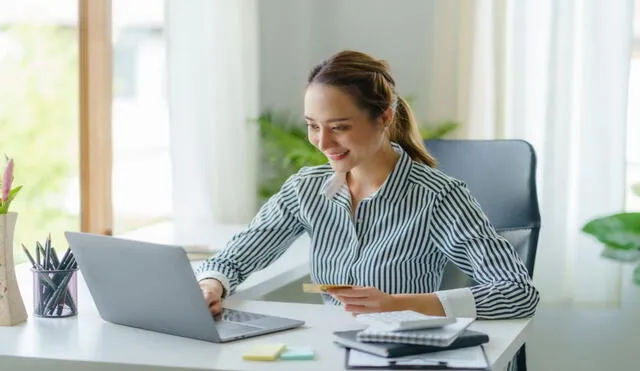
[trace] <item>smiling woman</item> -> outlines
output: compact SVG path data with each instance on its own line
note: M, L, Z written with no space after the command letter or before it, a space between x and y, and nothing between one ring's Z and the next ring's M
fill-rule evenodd
M237 235L213 258L203 263L196 274L213 313L222 310L222 300L253 272L264 268L284 253L299 235L306 232L311 236L310 274L315 283L327 285L347 285L351 287L323 297L327 304L340 305L353 314L413 309L424 314L489 318L507 318L532 316L540 299L524 265L510 244L498 235L464 184L433 168L434 161L422 144L419 132L409 106L395 91L395 83L385 63L361 52L344 51L329 58L312 69L305 94L304 109L310 142L330 160L328 164L303 168L287 180L278 192L268 200L245 230ZM447 261L452 261L479 284L472 287L437 291Z

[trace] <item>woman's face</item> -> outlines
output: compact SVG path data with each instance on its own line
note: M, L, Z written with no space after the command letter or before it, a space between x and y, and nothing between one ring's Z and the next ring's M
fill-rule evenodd
M375 160L376 156L388 140L385 135L384 126L385 115L373 120L369 117L367 112L360 109L348 94L335 87L327 85L314 83L307 88L304 104L305 117L308 127L308 138L312 144L327 156L331 165L336 172L347 172L370 161Z

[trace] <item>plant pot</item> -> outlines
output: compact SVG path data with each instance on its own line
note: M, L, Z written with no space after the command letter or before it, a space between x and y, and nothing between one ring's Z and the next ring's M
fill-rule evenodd
M12 326L24 322L27 318L27 312L18 287L15 272L13 254L13 236L17 218L17 213L11 212L6 214L0 214L0 326Z

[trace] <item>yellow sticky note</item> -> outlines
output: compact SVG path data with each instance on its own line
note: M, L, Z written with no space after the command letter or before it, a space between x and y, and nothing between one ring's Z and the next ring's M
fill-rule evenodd
M339 285L325 284L321 284L303 283L303 292L308 293L322 293L331 288L346 288L353 287L350 285Z
M243 355L243 359L253 361L273 361L277 360L286 347L286 344L257 344L252 347L246 352Z

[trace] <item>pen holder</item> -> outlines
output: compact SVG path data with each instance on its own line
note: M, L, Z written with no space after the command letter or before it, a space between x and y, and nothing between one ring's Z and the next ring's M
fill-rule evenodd
M33 300L34 312L35 316L50 318L59 318L73 316L77 314L77 268L66 270L42 270L32 269L33 275L34 291L33 289L34 296Z

